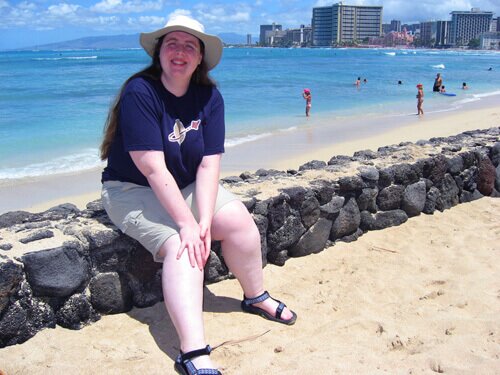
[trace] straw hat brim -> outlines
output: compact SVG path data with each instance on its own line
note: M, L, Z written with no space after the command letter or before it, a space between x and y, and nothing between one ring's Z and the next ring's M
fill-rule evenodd
M222 55L223 45L221 39L216 36L211 35L180 25L173 25L171 26L167 26L153 32L140 34L140 44L151 57L153 56L156 43L158 39L167 34L174 31L180 31L188 33L198 38L203 42L205 47L204 60L209 70L213 69L220 61Z

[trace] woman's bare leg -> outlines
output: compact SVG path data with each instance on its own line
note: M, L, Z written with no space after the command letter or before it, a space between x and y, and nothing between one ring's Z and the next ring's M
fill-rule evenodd
M223 206L215 215L212 222L212 238L215 240L220 240L224 260L230 270L238 280L247 298L252 298L260 295L265 291L264 287L261 252L260 235L253 219L244 205L239 200L234 200ZM278 303L270 298L260 303L253 305L263 309L273 316L275 315ZM288 308L285 308L281 316L285 320L291 319L292 314Z
M194 350L204 348L206 345L202 308L203 302L203 287L204 273L197 267L191 267L186 251L180 259L176 259L176 255L180 245L180 239L178 234L169 238L163 245L160 250L160 256L164 256L162 279L163 292L165 305L179 337L180 343L180 348L184 353ZM201 356L192 360L193 364L198 368L214 368L213 364L208 356Z

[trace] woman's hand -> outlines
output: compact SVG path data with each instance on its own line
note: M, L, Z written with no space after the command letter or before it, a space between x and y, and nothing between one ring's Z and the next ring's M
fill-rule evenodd
M179 232L181 243L177 255L177 259L180 259L186 249L190 263L193 268L197 265L201 271L204 267L208 258L207 253L209 254L210 248L207 249L202 235L200 226L195 221L186 226L181 227Z
M205 265L210 255L211 247L211 232L210 223L203 220L201 220L199 224L200 228L200 237L204 244L205 252L204 261Z
M190 263L193 268L197 265L202 271L208 257L209 247L205 248L205 230L202 237L202 229L194 217L173 177L166 167L165 160L163 152L157 151L131 151L130 155L136 166L147 179L158 200L180 228L179 232L181 244L177 254L177 259L180 259L184 251L187 250Z

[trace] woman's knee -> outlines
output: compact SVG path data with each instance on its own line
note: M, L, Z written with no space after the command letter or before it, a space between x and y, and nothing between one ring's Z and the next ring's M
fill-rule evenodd
M178 234L177 235L173 235L168 238L162 245L158 251L157 255L157 259L158 258L166 260L167 255L173 254L171 253L176 254L180 246L180 238Z
M258 230L252 217L243 203L235 199L224 206L215 214L212 225L213 236L219 237L219 236L233 232L246 232L249 234L258 234Z

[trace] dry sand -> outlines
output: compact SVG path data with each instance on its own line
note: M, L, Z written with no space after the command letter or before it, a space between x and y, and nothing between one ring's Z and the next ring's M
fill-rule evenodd
M207 286L205 304L206 336L212 347L232 339L240 342L224 344L212 353L224 374L435 374L500 374L500 225L500 199L484 198L433 215L421 215L400 226L366 234L354 243L340 243L316 255L289 260L283 268L269 265L265 268L266 288L276 297L286 302L299 316L296 326L286 327L239 311L241 292L235 279ZM79 331L60 328L43 330L24 344L0 349L0 373L15 374L171 374L178 343L175 332L162 304L150 308L135 309L129 313L103 317L100 321ZM243 146L240 157L253 155L253 165L240 170L254 170L259 167L280 169L293 168L313 159L328 161L332 156L407 141L457 134L466 130L500 125L500 111L497 105L465 112L430 115L391 129L380 135L364 135L327 146L318 141L327 137L320 133L313 134L312 146L299 137L288 138L289 149L279 147L282 137L271 144L262 141L251 152ZM10 187L0 191L4 198L17 199L16 207L39 211L58 203L71 202L81 207L98 195L97 191L87 190L65 195L63 189L39 202L28 199L34 191L51 185L43 184L36 186ZM73 182L90 179L92 173L73 177ZM238 157L235 150L225 157ZM274 157L270 160L266 152L272 152Z
M212 355L224 374L435 374L498 374L500 370L500 254L500 199L483 198L433 215L421 215L400 226L367 233L354 243L339 243L318 254L289 260L284 267L268 266L264 269L267 287L273 295L284 300L298 315L297 323L289 328L239 311L240 288L234 279L207 286L205 304L206 337L213 346L229 340L244 340L237 343L224 345L214 351ZM25 343L0 350L0 369L9 374L173 374L173 362L178 344L174 330L163 306L160 302L152 308L135 309L129 313L103 317L100 321L79 331L60 328L44 330Z

